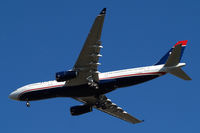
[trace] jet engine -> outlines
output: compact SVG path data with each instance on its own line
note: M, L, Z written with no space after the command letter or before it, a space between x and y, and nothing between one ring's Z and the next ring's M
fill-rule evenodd
M56 81L59 82L66 81L77 77L78 73L79 72L75 71L69 70L70 71L66 71L58 72L56 74Z
M70 108L71 115L76 116L74 115L79 115L93 111L92 110L92 106L86 105L80 105L78 106L74 106Z

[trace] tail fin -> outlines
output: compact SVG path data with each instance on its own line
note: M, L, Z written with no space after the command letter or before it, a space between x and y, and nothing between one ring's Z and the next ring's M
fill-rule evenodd
M172 50L174 50L176 46L180 45L181 48L179 52L178 51L176 52L175 53L180 55L177 61L179 62L177 63L179 63L183 54L185 48L187 44L187 40L183 40L185 41L179 41L165 54L155 65L167 64L166 63L167 61L170 54L171 54Z
M167 72L171 74L184 80L191 80L191 79L181 68L181 66L185 65L185 63L181 63L179 64L181 58L185 47L187 43L187 39L186 41L181 41L177 42L171 50L162 58L161 59L157 64L157 65L160 64L166 64L163 66L167 68Z
M181 54L182 45L180 44L178 45L176 45L173 49L169 54L170 54L164 66L165 67L170 67L175 66L180 62Z

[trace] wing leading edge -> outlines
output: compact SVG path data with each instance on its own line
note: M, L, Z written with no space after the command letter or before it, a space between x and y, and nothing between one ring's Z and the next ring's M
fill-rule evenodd
M86 104L93 105L93 107L101 111L111 115L115 117L119 118L125 121L135 124L143 122L144 121L139 120L136 118L132 116L125 111L121 108L116 105L117 104L112 103L110 99L109 99L104 95L102 95L102 98L100 102L99 100L99 99L93 96L89 97L85 97L73 98L75 99ZM104 107L99 107L95 104L98 102L104 103Z
M100 39L104 21L105 16L106 12L106 8L104 8L96 18L88 35L83 47L75 64L73 68L73 70L75 70L79 72L78 77L67 82L67 85L71 86L76 85L78 85L88 83L89 80L96 82L99 82L98 72L99 58L100 57L101 57L100 53L100 49L102 48Z

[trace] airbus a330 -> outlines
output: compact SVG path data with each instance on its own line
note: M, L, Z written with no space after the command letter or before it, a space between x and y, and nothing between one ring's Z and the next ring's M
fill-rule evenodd
M22 87L12 92L9 96L12 100L25 101L28 108L30 105L29 101L60 97L69 97L79 101L84 104L71 107L70 111L72 115L79 115L90 112L95 108L99 110L121 119L134 124L142 122L142 121L132 116L115 104L109 99L104 95L110 92L119 88L130 86L142 83L159 77L169 73L182 79L187 80L192 80L181 68L187 64L180 62L185 46L186 48L187 40L177 42L155 65L121 70L101 73L98 71L99 61L99 57L101 57L100 51L102 47L101 39L101 34L106 11L105 7L96 18L93 24L82 49L76 62L73 68L70 70L56 73L56 80L31 84Z

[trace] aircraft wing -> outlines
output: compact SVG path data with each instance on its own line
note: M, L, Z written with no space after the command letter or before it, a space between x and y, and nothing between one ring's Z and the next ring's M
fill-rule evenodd
M136 118L132 116L125 111L121 108L116 105L117 104L112 103L110 99L109 99L104 95L102 95L102 100L100 102L104 104L104 107L97 107L97 105L94 105L100 100L93 96L88 97L84 97L74 98L75 99L86 104L93 105L93 107L97 109L113 116L121 119L134 124L144 122L140 120L139 120Z
M106 8L104 8L96 18L94 22L82 49L76 62L73 68L73 70L74 70L78 71L78 75L77 78L75 78L67 82L66 84L70 86L74 85L78 85L88 83L88 80L93 80L91 81L97 82L99 81L98 72L97 68L99 64L100 50L102 48L100 39L105 15L106 11Z

